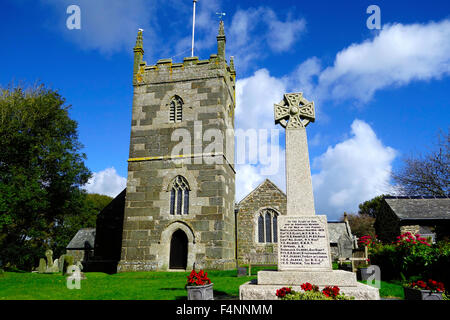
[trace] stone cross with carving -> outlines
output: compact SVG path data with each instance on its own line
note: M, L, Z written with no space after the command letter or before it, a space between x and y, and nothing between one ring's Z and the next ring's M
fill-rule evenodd
M306 131L306 126L311 122L315 122L315 115L314 102L310 102L304 98L302 93L285 93L283 100L279 103L274 105L274 113L275 123L283 126L286 130L286 180L287 202L287 215L296 216L308 216L315 215L314 200L311 177Z

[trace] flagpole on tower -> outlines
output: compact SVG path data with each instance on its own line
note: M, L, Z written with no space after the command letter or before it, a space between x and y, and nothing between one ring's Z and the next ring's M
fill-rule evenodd
M194 55L194 42L195 28L195 24L196 6L196 2L199 0L193 0L193 19L192 36L192 44L191 57L195 56Z

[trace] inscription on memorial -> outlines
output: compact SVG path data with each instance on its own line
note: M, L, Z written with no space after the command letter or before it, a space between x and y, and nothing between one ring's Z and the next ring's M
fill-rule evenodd
M309 217L284 217L280 219L279 228L279 269L326 269L331 268L328 243L326 217L318 216L313 216Z

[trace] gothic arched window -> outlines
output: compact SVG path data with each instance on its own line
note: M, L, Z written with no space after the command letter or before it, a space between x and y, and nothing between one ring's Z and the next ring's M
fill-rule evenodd
M182 99L178 96L174 96L171 100L170 105L169 117L169 121L173 123L180 122L182 121L182 117L183 103Z
M176 176L172 182L170 186L170 215L180 215L184 214L185 215L189 214L189 186L186 179L181 176Z
M277 243L278 239L277 228L277 220L278 214L275 210L271 209L264 209L259 213L257 221L258 225L258 243Z
M265 242L264 241L264 219L262 215L259 215L258 218L258 241L261 243Z

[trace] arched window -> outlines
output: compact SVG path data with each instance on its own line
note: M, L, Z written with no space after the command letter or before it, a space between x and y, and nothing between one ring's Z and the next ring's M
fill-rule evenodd
M277 230L277 220L278 214L275 210L271 209L265 209L259 213L258 218L258 243L277 243L278 239Z
M182 121L182 115L183 103L182 99L178 96L174 96L171 100L170 105L169 117L169 121L173 123L180 122Z
M262 215L259 215L258 218L258 240L260 243L264 243L264 219Z
M176 176L172 182L170 188L170 215L180 215L184 214L185 215L189 214L189 186L186 179L181 176Z

